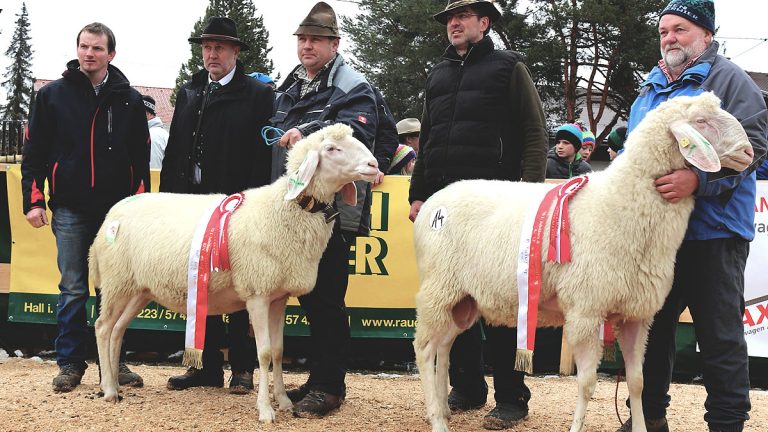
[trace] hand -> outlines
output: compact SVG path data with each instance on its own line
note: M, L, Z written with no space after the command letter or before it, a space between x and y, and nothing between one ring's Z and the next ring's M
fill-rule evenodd
M277 144L288 149L291 149L293 145L303 137L300 131L296 128L292 128L285 132Z
M48 220L47 215L45 210L41 208L33 208L26 214L26 218L30 225L35 228L39 228L45 225L48 225Z
M416 200L411 203L409 218L412 222L414 222L419 213L420 209L423 204L423 201L420 201Z
M385 175L383 172L379 171L373 183L373 186L376 186L382 183Z
M659 178L655 182L656 189L667 202L676 203L685 198L693 195L698 186L698 175L690 169L680 169Z

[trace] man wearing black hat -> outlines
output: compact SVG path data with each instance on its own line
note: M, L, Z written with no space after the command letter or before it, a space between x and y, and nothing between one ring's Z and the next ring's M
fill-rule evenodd
M165 192L205 194L216 193L231 194L270 183L271 151L261 137L261 128L267 124L272 112L274 97L273 90L260 81L245 75L242 64L238 59L239 52L250 48L238 38L234 21L224 17L213 17L200 36L189 38L190 42L201 45L204 69L194 74L179 90L161 174L160 191ZM252 391L256 353L254 340L248 337L249 321L247 311L243 310L229 315L229 321L227 342L231 369L230 392L239 395ZM197 386L223 387L223 355L220 350L224 343L224 324L220 316L207 317L202 369L189 368L185 375L170 377L167 388L179 390Z
M318 1L294 33L297 37L297 52L301 62L278 88L275 116L270 120L274 126L285 131L278 145L273 148L273 181L284 172L286 149L302 138L330 124L343 123L351 127L356 138L372 149L377 129L377 105L373 89L363 76L352 69L338 52L340 37L335 13L329 5ZM288 391L288 396L295 403L293 413L299 417L321 417L340 406L344 399L346 391L345 382L346 364L350 343L350 329L344 301L348 280L348 257L350 244L357 235L367 235L370 228L370 185L362 183L358 185L358 207L346 206L337 195L336 205L340 212L340 223L335 223L332 235L319 265L316 285L311 293L298 298L309 319L312 353L310 374L307 382L299 388Z
M744 273L750 242L754 237L754 207L756 192L755 170L765 157L768 144L768 111L759 89L743 70L718 53L718 43L714 41L715 13L713 0L673 0L662 10L658 25L662 58L643 84L630 112L627 128L629 135L647 113L666 100L679 96L691 96L710 91L721 99L723 108L739 120L748 136L754 152L753 165L739 174L727 169L714 173L702 172L693 167L671 172L655 180L656 189L665 200L674 203L685 197L695 196L695 206L682 244L676 256L673 286L662 308L655 316L650 330L643 368L642 406L648 432L664 432L669 430L665 414L671 399L668 393L674 363L676 330L680 314L687 306L690 310L701 355L704 383L707 393L704 418L711 431L742 431L751 406L747 347L744 337ZM618 431L632 431L631 418Z
M148 95L142 95L143 103L145 107L151 142L150 168L155 169L161 169L164 156L167 145L169 134L165 128L161 118L156 116L156 102L154 98Z
M544 114L540 99L520 54L510 51L496 50L488 34L492 23L498 20L501 14L491 1L473 0L455 0L449 2L445 9L433 17L445 26L450 44L443 56L444 60L434 67L427 78L425 105L422 118L419 151L411 181L409 200L411 204L410 219L415 220L423 202L436 192L453 182L465 179L493 179L515 181L541 182L545 177L547 142ZM508 429L527 416L530 392L523 382L524 374L514 370L516 333L505 327L485 327L494 373L496 407L485 416L484 427L490 429ZM447 399L452 410L478 409L485 404L488 390L483 371L481 327L479 323L457 337L452 347L449 372L452 389Z

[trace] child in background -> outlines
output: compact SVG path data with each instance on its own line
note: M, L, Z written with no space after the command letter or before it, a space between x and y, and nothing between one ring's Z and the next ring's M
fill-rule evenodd
M548 154L546 178L551 179L567 179L587 173L592 172L591 166L583 160L579 152L582 146L582 130L576 124L565 124L557 129L555 140L557 144L550 150Z

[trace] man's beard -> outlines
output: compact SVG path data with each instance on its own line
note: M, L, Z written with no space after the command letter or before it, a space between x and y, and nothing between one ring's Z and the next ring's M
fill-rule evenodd
M662 57L669 68L676 69L681 67L688 63L692 59L698 56L706 50L706 44L704 40L696 40L690 46L685 47L677 43L667 46L666 51L662 48L661 53ZM669 49L677 48L678 50L673 52L669 52Z

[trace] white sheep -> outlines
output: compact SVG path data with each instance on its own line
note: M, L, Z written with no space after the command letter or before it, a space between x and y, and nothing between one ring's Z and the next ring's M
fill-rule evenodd
M290 180L288 174L270 185L246 191L242 205L231 217L229 229L229 252L231 271L212 272L210 280L208 314L217 315L247 308L255 331L260 371L257 401L260 421L272 422L275 417L269 398L269 364L273 364L274 396L281 410L293 406L285 391L282 375L284 309L288 296L301 296L311 291L315 284L319 262L332 232L333 222L327 222L324 212L308 212L299 205L299 198L312 197L317 203L332 203L336 192L340 190L346 201L353 203L356 197L354 180L372 181L378 171L376 160L365 146L353 137L350 126L338 124L323 129L298 142L288 154L287 173L296 173ZM148 302L155 301L176 312L186 313L187 297L188 258L194 231L202 213L223 199L224 195L195 195L152 193L128 198L115 205L108 214L90 250L90 272L94 285L101 289L101 313L95 325L101 372L101 385L106 401L118 401L118 360L122 338L129 323Z
M615 327L625 361L634 432L645 431L641 401L643 356L650 323L671 289L676 252L682 241L695 200L691 196L671 205L654 188L654 179L686 166L686 159L703 170L718 171L721 165L742 172L752 161L753 152L745 133L735 118L720 108L720 100L710 93L694 97L676 97L650 112L625 143L625 152L604 171L589 175L588 183L570 201L571 262L560 264L546 262L549 239L549 222L543 240L543 264L538 326L564 326L567 342L573 351L578 370L579 397L570 431L582 431L587 403L595 390L597 366L602 352L598 335L601 323L608 319ZM483 316L489 325L516 327L518 300L516 273L522 222L531 205L537 205L554 185L472 180L454 183L432 196L422 207L414 225L414 240L421 285L416 298L417 324L414 345L426 401L427 415L435 431L448 431L447 420L450 413L447 402L449 353L455 337ZM694 129L708 139L717 153L708 157L693 145ZM433 229L430 217L441 208L442 229Z

